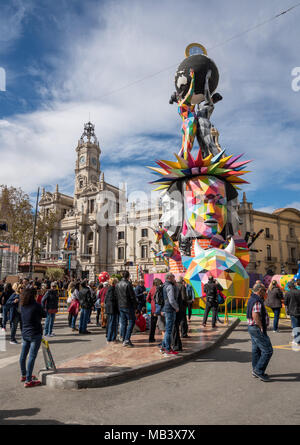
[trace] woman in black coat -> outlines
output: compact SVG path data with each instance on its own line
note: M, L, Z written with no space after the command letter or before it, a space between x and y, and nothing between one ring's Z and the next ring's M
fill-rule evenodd
M279 332L278 329L279 320L280 312L282 306L283 294L281 290L278 286L276 281L274 280L273 280L270 285L268 289L267 294L266 306L270 307L272 310L274 314L273 328L273 332Z

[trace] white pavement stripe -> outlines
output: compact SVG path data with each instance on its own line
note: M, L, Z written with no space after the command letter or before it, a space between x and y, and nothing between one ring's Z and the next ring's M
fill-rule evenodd
M20 354L18 354L18 355L5 358L1 359L0 360L0 369L5 367L9 365L18 361L20 356Z

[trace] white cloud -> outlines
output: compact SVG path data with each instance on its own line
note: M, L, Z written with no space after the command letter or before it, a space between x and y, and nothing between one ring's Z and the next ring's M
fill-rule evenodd
M268 213L273 213L276 208L272 206L265 206L263 207L255 208L256 212L257 211Z
M90 28L86 22L87 34L79 33L69 23L57 56L47 59L56 68L49 78L45 75L40 91L47 100L39 111L6 119L10 125L0 121L0 147L2 159L2 182L21 186L28 191L35 190L38 185L60 183L73 174L75 163L75 146L90 113L91 119L96 125L96 133L100 141L106 179L116 185L127 177L130 189L137 186L149 190L147 183L152 177L142 167L136 168L135 163L153 164L156 158L172 158L172 154L179 151L181 122L175 107L168 104L169 97L174 90L174 72L184 56L184 47L192 41L200 41L209 48L281 11L285 7L282 1L266 1L263 8L258 0L247 4L238 1L222 2L215 0L209 4L193 0L183 2L122 0L89 6L98 25ZM225 99L216 106L212 120L220 132L220 143L230 153L246 153L245 158L256 160L248 168L254 172L248 175L251 184L245 190L254 191L272 183L284 182L287 176L297 171L300 159L298 147L300 131L296 123L299 119L299 96L291 88L291 67L299 65L297 43L299 9L294 14L290 14L227 44L208 52L220 69L220 84L218 89ZM163 133L174 135L177 142L151 137ZM162 70L162 72L141 82L134 82ZM32 73L39 69L38 61ZM82 22L88 19L82 15Z

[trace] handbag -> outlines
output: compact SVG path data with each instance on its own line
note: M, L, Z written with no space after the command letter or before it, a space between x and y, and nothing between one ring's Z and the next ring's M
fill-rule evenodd
M72 294L70 290L68 293L67 304L73 303L72 302Z

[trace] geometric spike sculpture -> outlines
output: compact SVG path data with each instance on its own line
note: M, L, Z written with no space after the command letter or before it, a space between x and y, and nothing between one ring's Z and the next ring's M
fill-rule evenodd
M223 249L215 248L211 248L197 253L195 257L183 257L182 260L183 264L187 269L184 279L187 283L191 284L197 297L201 297L203 294L203 285L208 282L209 276L213 276L216 280L223 288L223 292L226 297L247 297L249 289L249 276L239 260L236 256Z
M240 177L249 171L243 170L244 166L251 161L250 160L238 162L237 161L242 155L235 156L231 155L223 158L224 150L214 157L211 154L203 159L202 157L201 148L198 151L197 157L194 159L191 153L187 152L187 159L184 159L175 154L177 161L178 162L162 160L156 162L161 168L152 167L148 167L161 177L154 181L150 182L154 184L159 184L159 187L154 190L168 189L173 182L199 176L213 176L219 178L237 188L239 184L249 183Z

